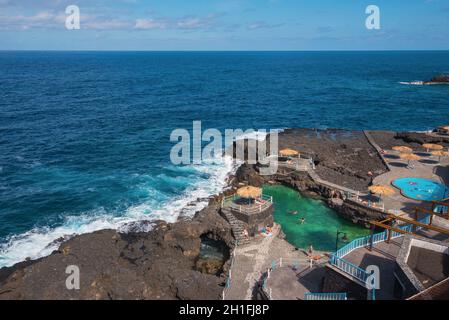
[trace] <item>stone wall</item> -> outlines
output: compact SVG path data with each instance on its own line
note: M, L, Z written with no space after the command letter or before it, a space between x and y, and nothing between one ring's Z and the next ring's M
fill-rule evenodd
M380 210L375 209L364 206L352 200L347 199L340 204L342 205L336 205L335 202L330 202L328 203L330 207L338 212L340 216L346 219L351 221L356 224L362 225L369 228L369 221L374 220L378 221L387 218L386 214Z
M273 215L274 211L274 206L270 206L270 207L263 211L259 213L252 214L248 214L242 213L231 209L232 214L239 220L244 222L248 227L248 231L251 235L255 234L262 228L268 226L272 227L274 223Z

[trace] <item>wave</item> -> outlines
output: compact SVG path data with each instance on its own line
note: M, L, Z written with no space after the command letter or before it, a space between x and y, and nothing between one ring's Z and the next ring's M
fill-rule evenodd
M399 84L408 85L414 85L421 86L425 85L424 81L414 81L410 82L399 82Z
M245 139L253 140L264 141L269 133L269 131L266 132L254 130L253 132L245 133L242 134L236 137L235 140L247 140ZM273 129L274 132L280 133L284 131L286 129Z
M439 85L449 85L449 83L445 82L436 82L426 81L428 82L420 81L414 81L412 82L399 82L400 84L407 85L422 86Z
M66 216L63 223L59 226L51 228L52 227L35 228L25 233L9 237L7 241L0 245L0 267L6 267L25 260L29 258L33 260L49 255L60 246L61 241L66 240L76 235L89 233L104 229L113 229L121 232L140 231L147 232L151 230L151 224L145 223L138 224L136 231L135 222L151 222L157 220L163 220L169 222L176 222L180 216L191 217L197 212L203 209L208 205L210 197L219 193L228 188L228 177L235 173L240 164L229 157L221 157L204 161L203 164L179 167L180 172L187 171L195 175L195 180L178 196L171 197L161 202L150 201L127 208L120 216L116 214L107 212L102 208L76 216L72 215ZM170 167L169 170L176 170L176 167Z

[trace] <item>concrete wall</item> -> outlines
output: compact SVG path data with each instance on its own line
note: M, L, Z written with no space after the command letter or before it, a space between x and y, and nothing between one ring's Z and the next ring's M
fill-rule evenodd
M259 213L248 215L231 209L232 214L239 220L242 221L248 225L248 232L252 235L258 232L258 230L264 227L268 226L272 227L274 223L273 215L274 211L274 205L265 210Z
M367 207L355 201L347 199L343 203L340 207L334 207L333 209L338 211L340 215L348 220L351 220L353 223L365 226L365 227L369 227L369 221L374 220L381 220L386 218L386 214L382 211Z
M343 275L336 271L330 266L326 266L326 274L323 283L322 292L331 293L347 293L348 300L367 300L367 295L368 293L366 288L362 286Z

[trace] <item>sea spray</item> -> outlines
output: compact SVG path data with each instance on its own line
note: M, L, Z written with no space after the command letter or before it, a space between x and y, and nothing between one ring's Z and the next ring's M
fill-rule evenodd
M182 167L178 170L188 170L197 178L181 195L172 197L160 204L149 202L130 207L120 216L106 212L104 208L99 208L92 212L87 212L82 215L66 215L62 224L54 227L45 227L35 228L22 234L10 236L0 247L0 267L10 266L29 258L33 260L50 254L59 247L61 240L66 240L75 235L83 234L105 229L116 229L121 232L134 231L150 231L152 224L137 222L150 222L156 220L164 220L168 222L175 222L182 212L183 217L190 217L207 206L209 197L219 193L228 187L227 177L235 173L240 164L229 157L222 157L221 159L205 160L202 165L194 165Z

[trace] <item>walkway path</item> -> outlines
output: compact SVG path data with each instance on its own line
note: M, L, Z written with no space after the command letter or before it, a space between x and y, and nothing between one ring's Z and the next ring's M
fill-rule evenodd
M306 255L301 251L296 249L286 241L278 237L280 230L280 226L276 224L273 229L273 236L264 238L260 236L255 239L249 244L237 247L235 251L235 260L232 268L231 285L225 297L226 300L250 300L253 296L253 291L257 283L261 278L263 274L271 265L272 261L282 258L286 260L294 260L299 262L299 265L304 266L309 263ZM323 261L327 260L323 253Z
M314 170L309 170L308 173L309 175L315 183L323 185L333 189L339 190L345 193L357 194L361 194L361 193L352 189L342 186L338 185L322 179L318 175Z

